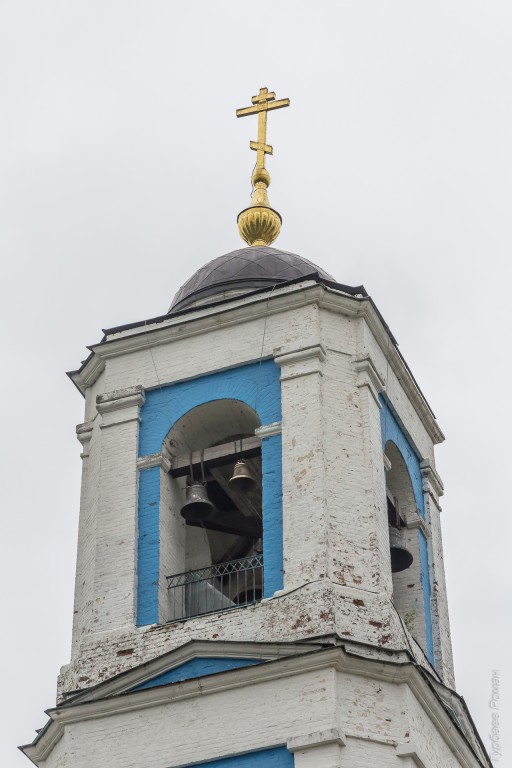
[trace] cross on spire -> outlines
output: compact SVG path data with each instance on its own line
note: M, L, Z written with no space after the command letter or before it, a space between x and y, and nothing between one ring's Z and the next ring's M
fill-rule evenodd
M270 183L270 176L265 166L265 155L274 153L271 145L267 144L266 133L268 111L290 106L290 99L284 99L276 100L274 93L263 87L256 96L252 96L252 106L236 110L236 117L258 114L258 136L257 141L250 141L250 148L257 152L256 163L252 176L253 193L250 206L241 211L237 218L239 231L243 240L251 246L269 245L278 237L281 226L281 215L271 207L268 199L267 190Z
M276 100L274 92L269 92L267 87L260 88L258 95L252 97L252 106L236 110L236 116L241 117L254 114L258 114L258 138L256 142L250 140L250 149L257 151L256 168L265 168L265 154L273 155L273 150L272 146L266 143L267 112L271 110L287 107L291 104L289 98Z

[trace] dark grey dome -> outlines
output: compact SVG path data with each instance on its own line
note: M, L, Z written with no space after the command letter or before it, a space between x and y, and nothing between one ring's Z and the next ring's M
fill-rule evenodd
M199 269L179 290L173 300L169 312L183 309L198 302L202 302L207 298L220 297L227 295L240 294L275 285L317 273L323 278L330 281L335 280L332 276L308 260L292 253L269 247L254 246L236 250L215 259Z

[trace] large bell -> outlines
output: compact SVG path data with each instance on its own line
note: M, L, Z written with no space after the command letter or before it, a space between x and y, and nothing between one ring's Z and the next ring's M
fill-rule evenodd
M393 526L389 526L389 533L391 557L391 567L392 573L398 573L410 567L413 561L413 554L406 548L403 531Z
M252 475L246 461L243 459L239 459L236 463L233 470L233 474L228 483L230 489L239 493L246 493L254 489L256 485L256 481Z
M213 517L215 513L215 507L208 497L206 485L201 482L193 482L186 487L186 501L181 510L181 515L186 521L191 523L202 522Z

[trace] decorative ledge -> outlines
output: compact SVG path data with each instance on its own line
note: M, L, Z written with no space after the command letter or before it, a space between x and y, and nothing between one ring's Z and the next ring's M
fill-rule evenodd
M378 370L374 361L370 355L357 356L352 363L357 374L356 386L360 388L365 386L368 387L377 404L381 407L378 396L385 388L385 380Z
M329 744L337 744L341 746L346 746L346 736L337 728L330 728L324 730L314 731L304 735L290 737L287 741L287 748L291 753Z
M263 425L255 430L255 435L261 440L282 433L282 422L274 422L267 425Z
M398 757L405 758L411 758L416 766L419 768L427 768L427 763L423 758L418 752L414 743L412 742L408 742L406 743L398 744L395 749L395 752Z
M97 396L96 401L97 412L104 418L100 427L102 429L121 424L139 420L139 411L145 399L144 389L141 384L121 390L117 390Z
M322 364L326 358L326 350L322 344L317 344L300 349L287 352L281 354L277 351L274 358L276 363L281 369L281 381L312 374L317 374L322 375Z
M427 540L430 536L430 531L425 521L417 510L407 514L406 519L406 525L407 529L420 529L424 535Z
M155 467L159 467L165 471L163 472L169 473L171 468L171 462L169 458L161 453L153 453L137 459L137 469L140 471Z
M423 491L427 493L431 493L438 502L438 498L444 494L444 486L442 481L434 466L429 459L423 459L420 464L420 469L423 480Z
M77 438L82 445L83 449L82 453L80 454L81 458L85 458L89 456L89 449L90 441L92 437L94 422L90 421L88 422L76 425L76 434Z
M131 407L135 405L140 406L144 403L145 395L142 385L135 386L126 388L121 390L117 390L97 396L96 401L97 410L101 414L120 409Z

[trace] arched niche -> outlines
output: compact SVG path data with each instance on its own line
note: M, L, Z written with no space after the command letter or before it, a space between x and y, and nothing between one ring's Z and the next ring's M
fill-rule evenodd
M223 398L203 403L189 410L175 422L163 441L162 452L171 457L175 470L167 475L161 485L160 558L163 578L170 577L167 604L163 608L163 620L171 621L217 610L223 610L261 598L263 570L257 563L262 556L263 523L262 508L262 471L261 448L254 432L261 424L257 413L244 402L233 398ZM204 480L209 499L215 507L213 517L200 521L185 521L181 513L187 497L187 483ZM255 482L250 490L239 492L229 484L235 462L242 457Z
M427 645L424 596L422 581L422 560L420 550L419 529L406 526L418 518L417 505L413 486L406 462L399 448L392 440L387 440L384 452L387 459L386 482L388 521L390 525L399 524L405 546L414 558L412 564L406 569L392 574L393 586L393 600L397 610L411 634L423 649L427 653Z

